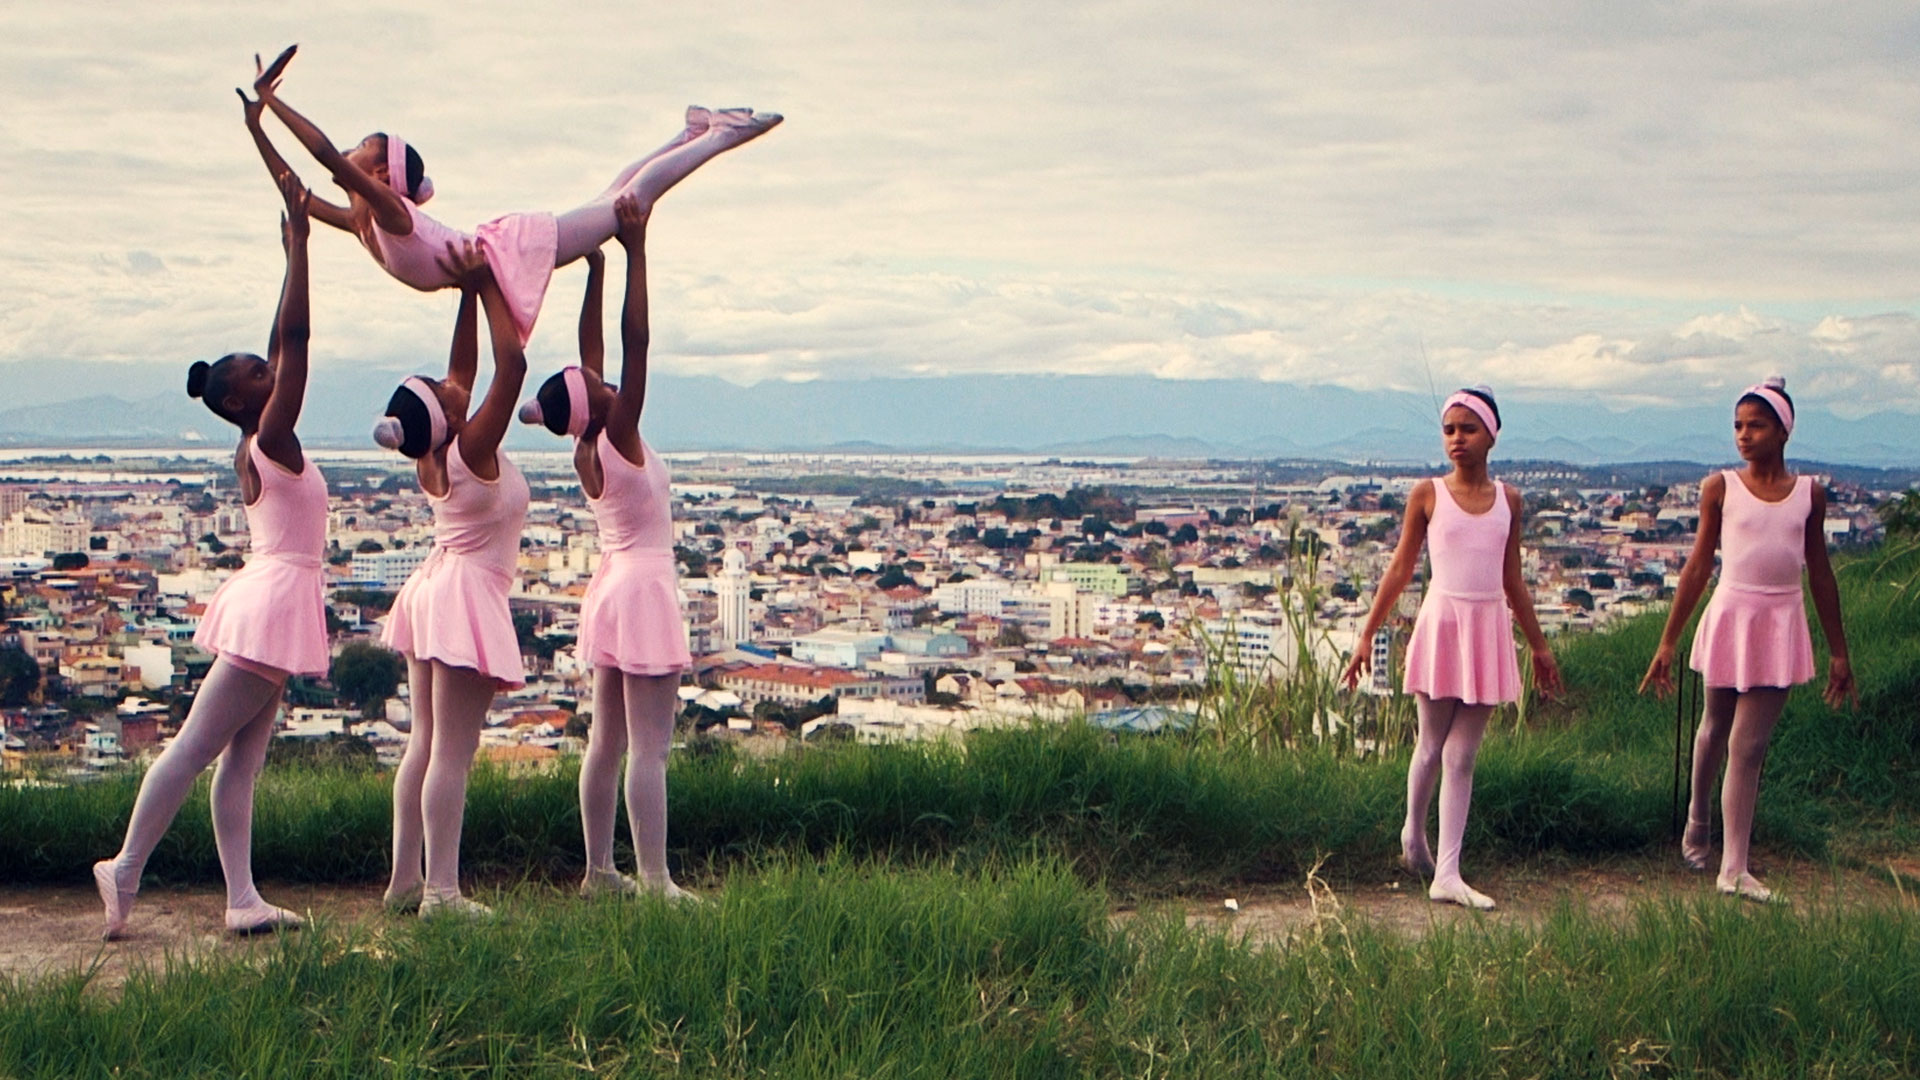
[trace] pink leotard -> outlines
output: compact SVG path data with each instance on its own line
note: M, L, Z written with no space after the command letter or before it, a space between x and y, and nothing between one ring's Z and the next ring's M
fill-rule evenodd
M1726 470L1720 542L1721 564L1718 585L1699 622L1690 656L1690 666L1703 673L1705 685L1745 691L1758 687L1786 687L1810 680L1814 674L1811 640L1802 593L1807 521L1812 511L1812 479L1801 475L1787 497L1773 504L1753 495L1735 470Z
M1518 700L1520 685L1511 620L1504 594L1505 559L1513 518L1504 485L1496 481L1494 505L1484 513L1472 514L1460 509L1443 479L1432 480L1435 500L1427 537L1432 577L1407 649L1403 689L1409 693L1421 692L1434 699L1456 698L1466 704L1494 704Z
M588 499L598 524L601 561L583 601L577 654L583 662L596 667L612 667L634 675L664 675L684 670L691 662L672 547L669 477L665 463L642 441L645 468L628 463L603 432L596 439L604 490L599 498Z
M197 646L234 661L293 674L326 674L330 655L325 623L322 559L325 551L328 502L325 480L309 455L297 475L276 463L249 438L246 450L261 483L259 498L244 508L251 540L245 566L216 591L194 636Z
M483 224L471 235L443 225L403 196L401 200L413 220L412 233L400 237L380 229L376 221L361 239L372 255L394 278L419 290L432 291L452 286L455 282L439 265L450 243L477 239L510 310L523 347L529 339L556 262L558 235L554 215L540 212L507 215Z

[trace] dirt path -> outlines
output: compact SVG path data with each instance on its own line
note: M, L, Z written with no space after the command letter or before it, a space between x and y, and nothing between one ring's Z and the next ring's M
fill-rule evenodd
M259 939L236 939L222 932L224 893L216 887L151 888L142 894L125 941L100 942L100 902L92 889L76 887L0 887L0 976L32 980L98 966L94 986L114 989L143 966L159 967L174 956L246 955L269 944ZM1344 919L1370 921L1412 938L1433 928L1484 919L1486 924L1527 927L1539 925L1566 899L1602 915L1623 915L1637 900L1712 893L1712 876L1686 873L1667 859L1633 859L1568 865L1545 863L1490 868L1473 883L1500 902L1500 909L1485 916L1426 900L1422 884L1415 880L1316 888L1319 907ZM1920 890L1898 888L1882 873L1776 857L1756 869L1800 911L1868 905L1898 906L1920 914ZM1238 913L1225 908L1226 894L1178 899L1189 924L1214 926L1255 942L1283 943L1314 920L1316 900L1305 887L1261 887L1235 893ZM318 913L333 927L384 924L379 885L269 885L263 890L271 900L304 913ZM1893 869L1920 880L1920 863L1904 862ZM1132 908L1122 908L1116 917L1131 918Z

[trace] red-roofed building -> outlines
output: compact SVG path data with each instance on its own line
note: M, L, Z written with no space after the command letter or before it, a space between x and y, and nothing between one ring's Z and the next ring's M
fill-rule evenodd
M738 695L748 706L763 701L789 705L809 704L825 697L839 698L886 699L915 704L924 699L924 680L916 678L892 678L843 669L795 665L759 664L727 671L718 678L719 686Z

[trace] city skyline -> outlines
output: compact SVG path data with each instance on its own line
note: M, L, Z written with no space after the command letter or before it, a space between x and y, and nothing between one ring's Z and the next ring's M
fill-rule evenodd
M1890 3L1817 11L1725 5L1551 5L1514 16L1492 5L1207 6L1174 14L1125 4L1063 7L1046 20L1008 4L939 12L828 5L641 13L611 4L535 12L498 5L302 10L180 4L163 21L126 10L42 9L15 15L0 53L15 100L2 174L13 221L0 243L0 365L116 361L177 373L189 360L262 345L279 274L274 194L247 141L230 88L251 78L251 54L302 43L283 92L342 144L390 126L423 150L440 192L433 211L461 225L510 210L572 206L673 130L687 101L779 109L789 124L702 172L662 202L651 237L658 370L748 383L1014 372L1268 381L1404 391L1485 380L1515 402L1719 406L1736 387L1780 370L1802 404L1852 418L1878 410L1920 412L1920 234L1910 215L1920 94L1906 76L1920 42L1912 13ZM316 382L441 362L453 298L419 296L387 279L348 238L325 232L313 245ZM581 273L557 274L530 355L536 372L570 360ZM270 128L306 179L325 188L317 168Z

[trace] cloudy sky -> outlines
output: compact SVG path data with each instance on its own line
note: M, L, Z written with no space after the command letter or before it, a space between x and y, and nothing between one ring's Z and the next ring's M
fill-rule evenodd
M1481 381L1532 399L1699 403L1780 370L1800 399L1849 413L1920 406L1920 9L1906 3L1375 3L859 3L546 4L423 1L374 5L8 4L0 45L0 202L0 363L106 359L169 365L263 343L279 276L275 194L245 135L232 86L251 81L252 54L302 44L281 93L344 145L377 128L402 132L422 151L438 189L431 212L463 228L505 211L570 208L672 133L687 102L776 109L787 125L697 173L660 204L651 226L656 355L663 369L751 381L1018 371L1229 377L1410 389ZM347 236L315 226L316 361L340 369L440 362L454 301L397 285ZM531 351L537 369L569 360L582 270L559 273ZM275 136L311 183L325 178L276 126Z

